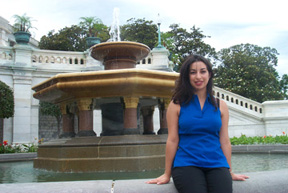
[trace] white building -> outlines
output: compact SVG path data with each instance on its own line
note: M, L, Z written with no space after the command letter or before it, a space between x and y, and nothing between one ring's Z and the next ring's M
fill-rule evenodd
M12 29L7 20L0 16L0 80L9 86L14 89L15 112L14 117L8 119L4 119L3 135L3 139L11 143L34 143L39 137L39 101L33 98L33 92L31 88L36 85L59 73L75 72L103 70L103 65L89 56L88 51L84 52L73 52L46 50L37 49L38 42L32 38L29 45L17 45L13 36ZM281 135L283 131L288 132L288 100L278 101L267 101L262 104L216 87L214 90L216 96L226 101L229 107L230 116L229 127L229 133L230 137L244 134L248 136ZM162 50L156 49L151 51L147 58L140 62L136 68L171 71L167 50ZM95 111L94 116L95 124L101 124L99 112ZM154 121L157 126L158 114L155 113ZM97 135L101 132L96 131Z

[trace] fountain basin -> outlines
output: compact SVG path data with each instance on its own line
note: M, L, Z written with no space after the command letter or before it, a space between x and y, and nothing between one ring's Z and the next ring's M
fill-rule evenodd
M104 66L105 66L105 70L116 69L131 68L135 68L137 62L142 59L146 57L149 53L151 49L147 46L143 44L135 42L123 41L119 41L121 42L107 42L99 44L96 45L90 48L91 52L91 56L95 59L100 61L103 62Z
M33 96L38 99L41 100L54 103L60 103L64 101L68 101L79 98L115 97L123 97L127 96L142 97L148 97L171 98L172 89L175 87L175 82L179 75L176 73L147 70L139 69L122 69L120 70L99 71L93 72L69 73L57 75L40 84L35 86L32 88L35 92Z
M151 136L139 135L132 135L128 136L120 136L88 137L64 139L59 139L47 142L39 147L38 156L34 161L34 168L44 169L53 171L64 172L124 172L122 171L129 172L163 169L165 158L165 147L167 135L155 135Z

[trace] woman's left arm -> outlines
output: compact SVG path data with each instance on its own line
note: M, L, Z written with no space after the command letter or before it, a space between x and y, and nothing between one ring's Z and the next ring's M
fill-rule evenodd
M232 180L238 180L243 181L248 178L249 178L248 176L240 174L235 174L232 172L231 155L232 150L231 149L231 145L229 136L228 131L229 113L227 105L223 100L220 100L220 110L221 114L222 126L220 132L220 142L222 150L225 156L230 167L230 171L232 178Z

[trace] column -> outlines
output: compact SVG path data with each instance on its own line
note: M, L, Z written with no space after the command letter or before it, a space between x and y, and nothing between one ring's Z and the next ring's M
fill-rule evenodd
M170 99L166 98L165 99L161 99L159 102L159 109L160 117L159 115L160 119L160 128L157 133L158 134L168 134L168 129L166 115L167 109L170 102Z
M38 138L38 133L31 131L31 113L32 89L31 91L32 78L30 73L25 73L25 71L23 71L23 76L20 71L16 70L15 71L13 76L14 86L13 84L14 96L14 103L15 107L14 108L15 110L13 118L13 142L11 143L31 143L35 141L34 138Z
M140 134L140 130L138 127L138 123L137 110L139 99L138 97L124 97L125 108L124 113L124 127L123 134L126 135Z
M12 68L13 70L13 82L14 98L15 108L14 106L15 111L13 119L13 138L12 136L13 142L11 143L34 143L36 138L38 138L38 129L35 117L36 113L35 109L32 104L32 78L33 80L32 73L36 68L32 66L32 62L31 60L33 49L30 45L24 45L16 44L13 48L14 56L13 60L14 64Z
M143 134L145 135L149 134L153 134L154 136L155 132L154 131L153 120L154 106L145 106L147 107L142 107L141 111L143 118L144 131Z
M79 130L77 136L95 136L96 134L93 130L93 118L92 101L94 101L90 98L87 98L83 99L79 99L77 100L77 104L79 111Z
M62 131L59 137L62 138L68 138L75 137L74 126L74 115L67 110L68 106L66 103L62 103L60 106L61 111L62 115Z

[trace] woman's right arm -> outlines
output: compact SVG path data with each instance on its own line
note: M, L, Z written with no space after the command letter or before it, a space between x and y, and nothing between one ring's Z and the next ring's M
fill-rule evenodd
M165 168L165 170L164 174L157 178L149 181L146 183L155 184L164 184L169 182L170 181L171 173L172 166L174 159L178 146L179 141L178 128L178 122L180 111L180 105L175 104L171 101L168 107L166 116L167 120L168 130L168 136L166 144Z

